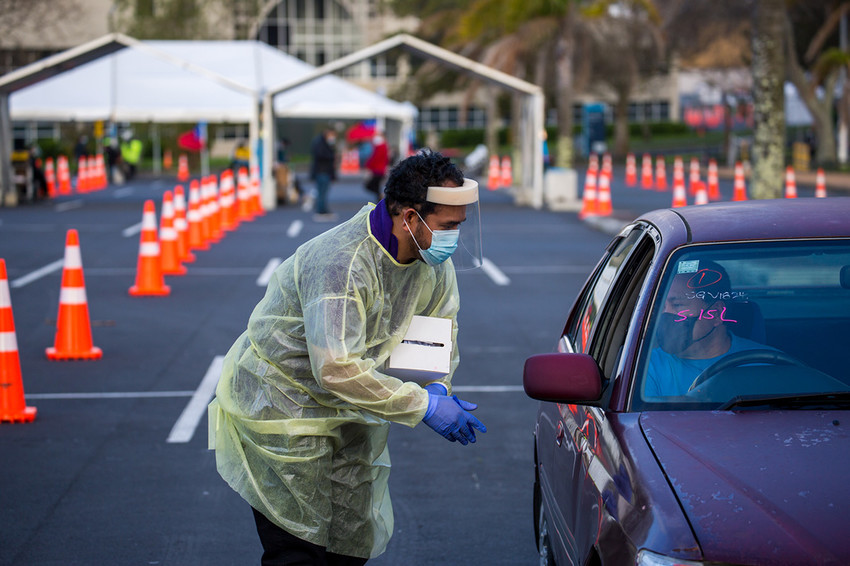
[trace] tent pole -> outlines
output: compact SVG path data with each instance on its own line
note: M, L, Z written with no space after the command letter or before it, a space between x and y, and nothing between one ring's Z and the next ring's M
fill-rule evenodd
M5 206L7 201L7 195L18 196L13 194L15 190L13 181L11 155L12 135L12 130L9 112L9 94L4 92L0 94L0 207ZM10 199L10 202L15 202L15 199Z
M161 174L161 148L159 130L156 122L152 122L151 126L152 148L152 153L153 161L152 165L154 174L159 175Z
M260 152L259 139L260 115L260 99L255 95L253 99L251 118L249 124L249 169L259 165Z
M274 167L276 160L276 132L274 116L272 95L266 92L263 99L263 126L262 130L263 134L263 154L264 156L261 174L261 198L264 209L268 210L272 210L276 208L277 201L276 178L274 174Z

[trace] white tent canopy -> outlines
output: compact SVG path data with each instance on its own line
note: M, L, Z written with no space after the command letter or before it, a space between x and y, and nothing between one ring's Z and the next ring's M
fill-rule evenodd
M72 120L83 121L106 120L136 122L192 122L196 121L246 123L256 119L257 103L265 90L283 81L309 74L314 67L263 43L255 41L140 41L128 48L103 57L13 93L10 98L10 112L12 120ZM274 101L275 115L282 117L355 119L384 118L398 120L412 120L416 113L410 107L352 84L336 76L328 76L276 97Z

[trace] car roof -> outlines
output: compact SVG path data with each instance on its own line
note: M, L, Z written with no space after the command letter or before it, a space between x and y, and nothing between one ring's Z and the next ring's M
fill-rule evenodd
M642 215L639 219L653 224L660 232L667 245L748 240L850 237L850 197L832 197L824 198L780 199L722 203L657 210Z

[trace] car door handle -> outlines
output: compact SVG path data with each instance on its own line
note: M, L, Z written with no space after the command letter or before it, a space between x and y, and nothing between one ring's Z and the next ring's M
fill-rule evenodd
M562 444L565 435L564 430L563 423L559 421L557 429L555 440L556 445L560 447Z

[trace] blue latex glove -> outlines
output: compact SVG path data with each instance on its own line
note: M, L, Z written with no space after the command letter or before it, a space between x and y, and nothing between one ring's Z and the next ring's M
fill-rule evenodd
M438 395L447 396L447 390L446 386L438 382L434 382L424 386L425 390L434 395Z
M450 396L429 394L429 404L423 422L447 439L453 442L458 441L464 445L476 441L475 432L476 428L482 432L486 432L486 427L475 417L468 412L477 408L476 404L458 399L456 395Z

